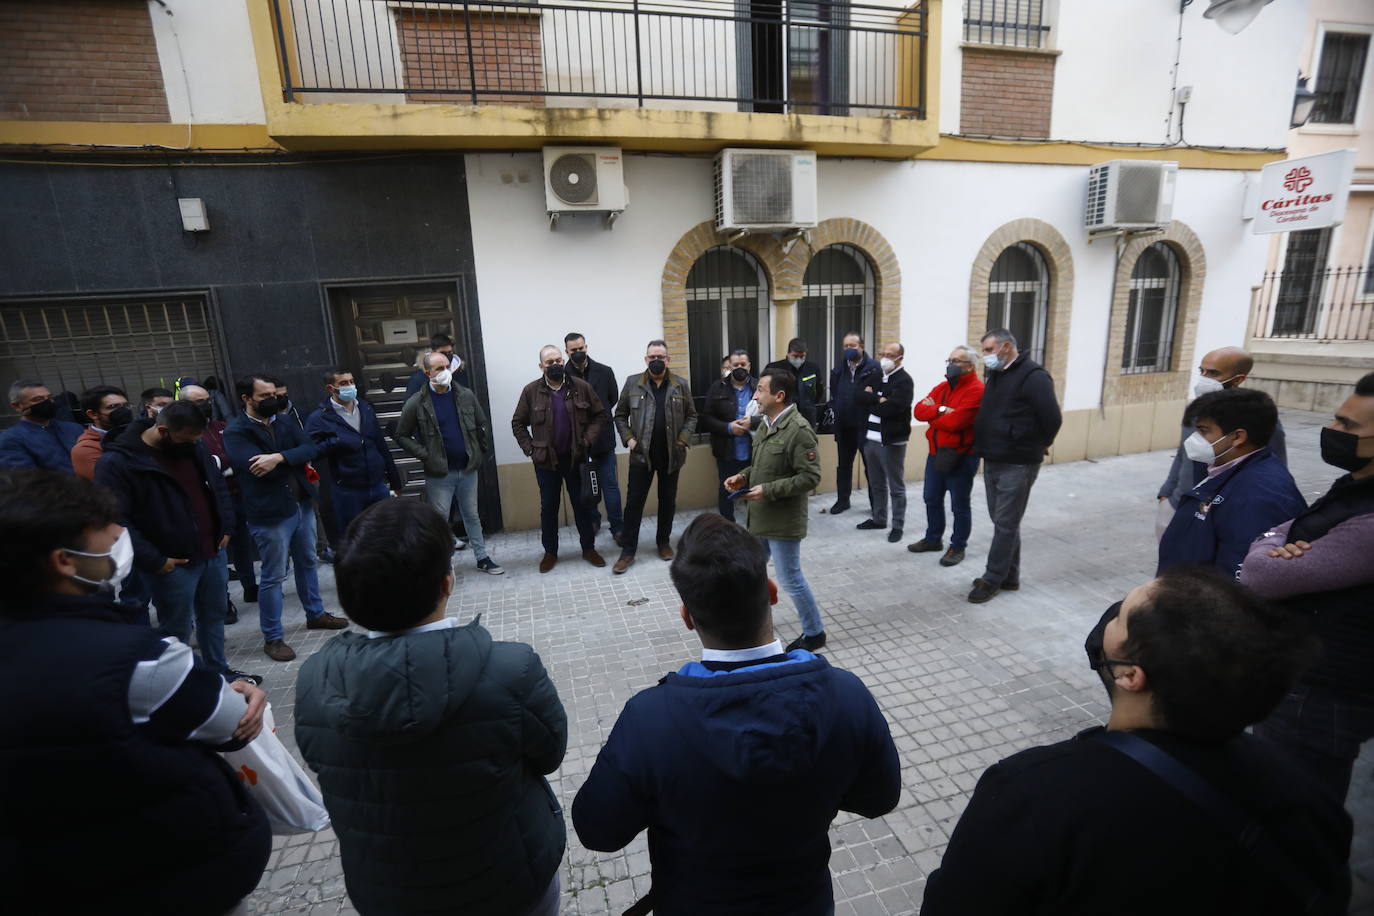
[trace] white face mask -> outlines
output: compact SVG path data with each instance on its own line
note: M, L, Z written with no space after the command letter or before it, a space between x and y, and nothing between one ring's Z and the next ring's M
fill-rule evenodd
M1223 381L1204 376L1200 376L1195 384L1193 390L1195 397L1200 397L1206 394L1223 390L1225 387L1225 383L1231 381L1234 377Z
M1195 432L1184 441L1185 454L1193 461L1209 464L1219 460L1234 449L1234 445L1220 455L1216 455L1214 451L1214 445L1231 434L1225 434L1213 442L1209 442L1200 432Z
M74 555L95 558L110 558L115 567L110 576L104 579L90 579L74 574L73 579L84 584L94 586L102 591L115 592L120 584L132 571L134 556L134 552L129 532L126 527L107 553L93 553L64 548L65 552Z
M896 362L884 356L880 361L881 369L884 375L889 375L896 369Z
M787 362L795 369L800 369L804 362L804 358L798 357L788 357Z
M448 368L443 368L434 374L431 378L431 387L446 387L450 386L452 379L452 371Z

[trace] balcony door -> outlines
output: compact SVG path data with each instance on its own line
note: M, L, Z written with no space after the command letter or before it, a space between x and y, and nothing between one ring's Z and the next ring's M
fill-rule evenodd
M1295 231L1289 234L1282 275L1274 311L1273 333L1285 335L1313 333L1320 309L1325 268L1330 246L1331 228Z
M737 57L741 111L833 115L848 115L849 89L849 6L843 3L790 0L735 0L737 19Z

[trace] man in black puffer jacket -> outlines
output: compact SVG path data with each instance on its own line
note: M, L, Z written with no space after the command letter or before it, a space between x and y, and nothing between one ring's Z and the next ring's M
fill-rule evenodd
M529 645L496 641L476 622L463 626L443 614L455 580L451 572L452 536L442 515L420 500L387 500L370 506L354 521L338 549L335 572L341 604L349 617L369 631L340 633L303 664L297 684L296 735L303 757L316 773L340 844L346 885L353 905L363 914L471 913L486 916L529 916L557 913L559 898L557 870L567 843L561 809L544 776L560 766L567 746L567 720L555 687Z

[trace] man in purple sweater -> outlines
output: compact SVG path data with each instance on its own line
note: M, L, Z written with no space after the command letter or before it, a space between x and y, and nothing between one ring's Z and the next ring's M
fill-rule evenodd
M1256 732L1289 750L1290 756L1338 799L1344 801L1361 744L1374 736L1374 394L1374 392L1374 372L1364 376L1321 433L1322 460L1349 473L1337 480L1328 492L1297 517L1274 528L1251 546L1240 571L1240 581L1261 595L1311 618L1322 645L1322 655L1268 719L1256 726Z

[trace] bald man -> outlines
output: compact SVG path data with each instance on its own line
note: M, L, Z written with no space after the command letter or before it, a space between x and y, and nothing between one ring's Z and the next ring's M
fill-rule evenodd
M1188 460L1182 443L1195 432L1192 424L1183 422L1180 439L1168 476L1157 493L1159 509L1156 522L1157 540L1162 537L1178 506L1183 495L1191 490L1207 476L1207 464ZM1242 387L1254 365L1254 359L1249 352L1239 347L1224 347L1205 353L1199 364L1199 375L1191 391L1194 398L1213 391ZM1286 436L1280 420L1267 446L1279 461L1286 466Z

